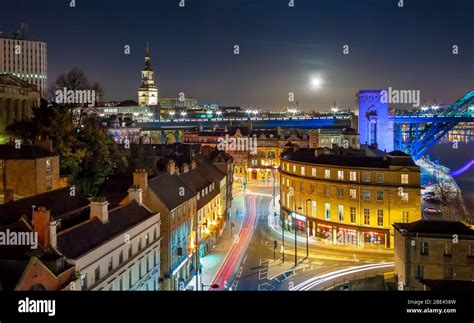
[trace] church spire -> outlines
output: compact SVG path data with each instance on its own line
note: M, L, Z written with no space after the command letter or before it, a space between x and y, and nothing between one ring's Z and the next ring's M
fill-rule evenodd
M148 40L146 44L146 48L145 65L145 69L143 70L152 71L151 60L150 54L149 51L149 45Z

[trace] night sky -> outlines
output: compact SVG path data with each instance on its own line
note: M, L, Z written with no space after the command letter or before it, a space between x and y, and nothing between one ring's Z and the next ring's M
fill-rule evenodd
M146 41L150 42L153 66L161 97L176 97L179 92L198 99L200 103L216 103L224 105L256 105L262 108L281 108L288 105L288 92L294 92L301 107L307 110L327 110L334 101L342 108L355 107L355 94L359 89L388 87L421 90L422 102L451 103L474 87L474 0L406 0L403 9L397 6L399 0L295 0L295 8L288 8L288 0L187 0L185 9L178 6L179 0L76 0L76 8L69 8L70 0L16 0L2 2L0 14L0 31L9 34L18 29L21 21L29 25L29 36L48 43L48 73L50 84L63 72L75 66L82 68L91 80L99 82L104 89L106 100L137 99L137 89L140 83L140 71L143 67ZM312 92L308 84L312 75L319 75L325 81L321 89ZM452 44L459 44L459 55L452 55ZM342 47L349 44L350 55L342 55ZM240 55L233 55L233 45L240 45ZM127 44L131 46L131 55L124 55L124 48Z

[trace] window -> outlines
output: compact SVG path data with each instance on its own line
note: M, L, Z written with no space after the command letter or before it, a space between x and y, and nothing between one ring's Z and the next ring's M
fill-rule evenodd
M356 189L351 189L350 188L349 193L351 199L356 199L357 197L357 193Z
M121 250L119 254L119 265L122 264L123 260L123 250Z
M325 172L325 179L330 179L330 175L331 171L328 169L326 169Z
M145 245L146 247L149 243L149 235L150 234L146 233L145 240Z
M355 171L351 171L350 174L350 181L355 181L357 180L357 176Z
M51 159L46 159L46 172L50 172L52 169L52 163Z
M344 192L343 188L337 188L337 194L338 198L343 198L344 196Z
M83 273L85 274L82 274L80 279L81 289L83 290L87 289L88 285L88 280L87 273Z
M119 278L119 290L122 291L123 289L123 280L121 275Z
M468 256L470 257L474 256L474 246L473 244L469 244L468 247Z
M293 165L293 172L296 172L296 165Z
M317 172L316 168L312 168L312 176L315 177L317 176Z
M52 188L52 176L48 175L47 177L46 175L46 190L51 190Z
M402 211L402 222L404 223L408 223L409 221L409 211Z
M409 184L409 179L408 174L401 174L401 183L404 184Z
M444 254L444 256L451 256L452 254L452 244L450 242L446 242L448 243L445 243Z
M311 184L311 192L312 194L316 193L316 185L315 184Z
M420 254L423 255L429 255L429 246L428 242L422 241L424 242L421 242Z
M383 210L377 210L377 225L379 226L383 226L384 224L384 219Z
M108 272L110 273L113 269L113 257L110 257L108 265Z
M325 203L325 216L326 220L330 220L331 219L330 210L330 205L329 203Z
M376 194L376 200L379 201L383 201L384 197L384 192L378 191Z
M356 223L356 208L354 207L350 207L350 219L351 223Z
M301 182L300 185L300 191L303 192L305 191L305 186L304 182Z
M363 172L363 181L366 182L370 182L370 172Z
M365 189L362 193L363 196L363 200L367 201L370 200L370 192L366 190Z
M453 275L452 270L452 266L445 266L444 269L444 279L448 280L452 279Z
M95 282L97 283L100 279L100 266L98 265L95 270Z
M142 248L142 243L141 238L139 238L138 246L138 250L139 252Z
M305 167L302 166L301 169L301 175L304 176L305 176Z
M384 174L382 173L377 173L376 176L376 182L379 183L384 183Z
M402 192L401 194L400 192L401 200L404 202L408 202L409 200L409 196L407 192Z
M324 189L324 193L326 197L329 197L330 195L330 187L325 186Z
M129 288L130 290L133 284L133 275L132 270L131 268L128 274L129 278L128 276L129 280Z
M416 271L416 277L414 278L421 279L423 278L423 265L418 265Z
M128 257L129 259L132 258L132 245L130 244L128 251Z
M370 209L366 208L364 210L364 225L370 225Z
M312 209L312 215L314 216L316 213L316 208L317 206L316 201L311 201Z
M139 262L139 279L143 278L142 277L142 258Z
M340 170L338 172L338 180L344 180L344 171Z
M344 206L342 205L338 205L338 216L339 222L343 222L344 220Z

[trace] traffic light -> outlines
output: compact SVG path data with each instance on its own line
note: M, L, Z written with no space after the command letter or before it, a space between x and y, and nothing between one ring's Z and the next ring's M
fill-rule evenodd
M278 241L276 240L274 240L274 250L277 250L278 245Z

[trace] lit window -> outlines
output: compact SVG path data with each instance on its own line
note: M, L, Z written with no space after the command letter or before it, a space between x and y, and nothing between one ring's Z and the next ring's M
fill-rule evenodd
M344 192L343 188L337 188L337 194L338 198L343 198L344 196Z
M383 218L384 218L383 214L383 210L377 210L377 225L379 226L383 226L383 221L384 223Z
M329 197L330 195L330 187L325 186L324 189L324 193L326 197Z
M401 174L401 183L404 184L409 184L409 178L408 174Z
M350 198L355 199L357 198L357 193L356 189L350 189L349 193L350 197Z
M352 171L350 173L350 181L356 181L357 179L357 177L356 172Z
M364 225L370 225L370 209L366 208L364 210Z
M325 216L326 220L330 220L331 219L330 210L330 205L329 203L325 203Z
M293 172L296 172L296 165L293 165Z
M338 172L338 180L344 180L344 171L340 170Z
M312 176L315 177L317 176L317 169L316 168L312 168Z
M350 215L351 223L355 223L356 221L356 208L354 207L350 207Z
M330 175L331 171L328 169L326 169L325 172L325 179L330 179Z
M338 216L339 222L343 222L344 220L344 206L342 205L338 205Z
M421 242L420 254L423 255L429 255L429 246L428 242L424 241Z
M402 222L404 223L408 223L409 221L409 212L407 211L402 211Z
M304 176L305 176L305 167L301 167L301 175Z

